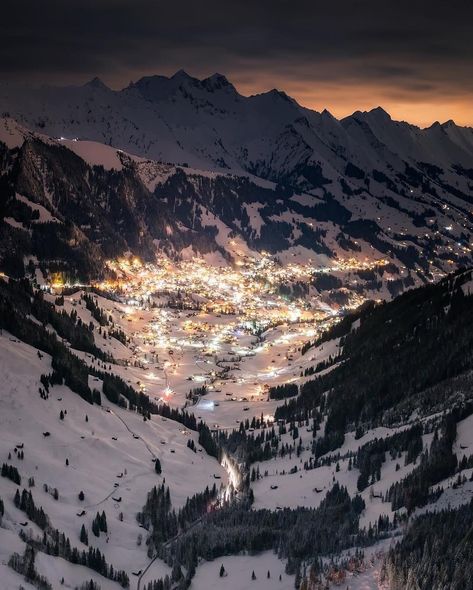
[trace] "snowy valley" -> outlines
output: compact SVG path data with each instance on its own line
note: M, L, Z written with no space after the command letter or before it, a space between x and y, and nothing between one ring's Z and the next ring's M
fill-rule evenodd
M464 544L473 521L472 275L473 221L473 131L449 122L422 129L392 120L381 108L337 120L330 113L310 111L279 90L245 98L220 74L200 81L181 71L172 77L146 77L117 92L96 79L83 87L0 88L0 377L0 585L2 589L165 590L331 588L413 590L420 576L435 588L447 588L447 579L467 584L472 569Z

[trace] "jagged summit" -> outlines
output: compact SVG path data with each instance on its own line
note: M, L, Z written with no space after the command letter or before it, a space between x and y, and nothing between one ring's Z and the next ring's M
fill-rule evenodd
M187 73L184 69L181 69L177 71L168 79L182 81L197 81L198 79L193 77Z
M360 120L373 119L387 121L392 121L390 114L384 109L380 106L374 108L367 111L363 111L359 110L355 111L352 115L346 117L341 120L362 119Z
M384 109L380 106L370 109L369 113L376 116L386 118L390 120L391 120L391 117L389 113Z
M202 86L211 91L225 90L229 90L236 93L235 87L229 81L225 76L219 73L215 73L207 78L206 78L201 81Z
M320 112L320 117L321 121L325 124L332 125L340 125L340 121L328 110L325 108Z
M284 91L276 88L271 89L271 90L254 95L252 97L269 97L276 100L297 104L297 102Z
M332 114L328 109L324 108L321 112L320 115L328 118L335 119L335 118Z
M96 76L88 82L83 86L86 87L105 90L110 90L110 88L98 77Z
M8 87L0 86L0 112L6 112L30 128L54 137L79 137L111 145L137 155L166 162L185 163L198 169L225 170L255 174L269 180L295 183L298 190L314 190L338 180L350 162L369 176L374 169L392 177L393 187L405 173L406 166L416 167L419 162L429 163L445 171L457 164L468 170L473 167L473 130L456 126L453 121L423 129L395 120L380 106L368 111L357 111L339 121L325 109L320 113L300 105L283 91L276 89L250 96L241 95L224 75L218 72L201 79L180 69L171 76L154 75L145 76L119 91L110 90L98 79L91 80L86 86L49 89L42 88L12 92ZM318 163L321 175L314 175L306 168L309 161ZM303 125L294 132L298 122ZM92 97L94 109L89 108Z
M162 100L168 100L172 95L181 94L192 95L196 93L215 93L219 91L225 91L237 94L233 85L221 74L216 73L209 77L201 80L188 74L185 70L181 69L170 77L158 75L146 76L129 85L124 91L136 91L148 100L155 102Z
M447 128L454 127L458 127L453 119L450 119L442 123L442 127Z

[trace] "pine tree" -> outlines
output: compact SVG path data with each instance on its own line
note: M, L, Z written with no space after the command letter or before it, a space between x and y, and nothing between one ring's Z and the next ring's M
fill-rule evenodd
M183 576L181 568L179 564L175 563L173 567L171 575L171 579L173 582L177 582L183 578Z
M251 578L253 581L256 580L256 576L254 570L252 572Z
M25 549L24 557L24 561L25 579L32 581L36 579L35 560L36 554L34 548L28 544Z
M88 535L84 525L83 523L81 528L80 535L80 541L86 545L88 545Z
M162 469L160 461L158 458L156 458L155 463L155 471L159 476L162 472Z
M99 518L99 528L101 532L107 533L108 528L107 525L107 521L105 512L103 511L101 515L97 518Z
M97 513L96 519L95 517L92 523L92 531L95 536L98 537L100 536L100 531L98 515Z
M222 577L224 577L226 573L223 563L220 568L219 576Z

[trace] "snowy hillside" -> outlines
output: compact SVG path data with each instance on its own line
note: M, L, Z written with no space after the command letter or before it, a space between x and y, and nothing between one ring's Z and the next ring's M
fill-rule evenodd
M155 301L113 293L94 295L79 288L60 296L61 286L39 290L26 283L3 278L0 284L0 369L4 380L0 400L0 452L3 460L0 481L0 563L6 590L19 588L26 570L35 587L78 587L92 579L101 588L147 588L219 587L222 577L232 589L288 587L307 576L315 589L342 581L351 588L379 586L385 559L396 568L397 541L423 515L429 519L438 509L469 506L471 487L471 359L464 351L471 349L471 271L461 272L437 284L410 291L388 304L368 304L339 321L316 319L311 331L319 337L314 343L307 331L308 315L255 334L243 311L224 315L205 306L221 297L216 288L200 296L201 309L176 309L173 302L194 267L176 265L168 275L181 277L162 288ZM146 269L137 264L138 286L146 290ZM220 269L222 291L234 276ZM263 298L271 310L277 301L269 292ZM207 272L201 262L197 276ZM198 425L190 413L208 426Z
M3 461L18 467L22 481L20 489L29 488L36 504L41 505L50 517L53 526L67 535L73 547L86 548L78 537L83 524L89 531L89 544L99 549L115 570L124 569L132 580L132 589L137 584L132 572L142 571L150 563L146 553L146 531L139 527L135 516L141 509L151 488L164 482L169 486L174 509L179 509L191 495L215 483L214 474L220 474L224 483L226 473L216 460L203 453L193 454L187 446L188 437L197 439L192 432L183 433L182 425L157 417L144 423L141 416L115 407L90 405L64 386L54 386L47 400L42 399L38 393L41 375L51 372L51 358L45 354L38 357L37 350L20 342L4 332L0 339L0 359L3 382L0 403L0 453ZM17 485L7 479L0 477L0 494L5 506L0 535L2 579L6 574L11 583L1 588L17 588L21 578L16 578L5 565L14 549L22 553L25 547L16 537L21 530L37 533L37 529L24 514L12 504ZM38 570L58 589L62 577L70 588L87 579L94 579L104 588L119 588L116 584L89 570L61 559L38 559ZM98 511L107 513L108 532L95 539L90 532L91 523ZM164 564L155 561L143 581L164 576L171 570ZM162 475L156 475L152 460L157 457L161 460ZM25 456L20 461L16 449L21 448ZM58 500L53 499L53 489L58 489ZM35 481L32 488L28 483L29 477ZM84 499L78 497L82 490Z
M407 123L394 121L381 107L368 112L357 112L339 121L326 111L319 113L304 108L282 92L276 90L249 97L241 96L224 76L217 74L201 81L180 70L173 77L153 76L144 78L119 91L108 89L98 78L81 87L43 87L28 89L4 85L0 87L0 110L29 129L58 140L90 164L125 173L132 163L146 189L153 193L170 221L148 238L173 243L172 249L180 253L187 248L201 253L228 250L228 234L239 235L253 249L280 252L283 258L324 260L324 256L392 257L394 264L416 270L413 281L434 277L470 261L472 219L471 208L473 157L473 129L456 126L452 120L423 130ZM10 121L0 135L9 147L18 146L19 134ZM128 246L149 252L150 246L145 235ZM398 274L393 294L402 291L404 278ZM117 148L135 156L130 157L117 153Z
M188 164L197 168L227 168L233 170L258 171L262 177L292 175L300 165L320 168L320 175L330 179L345 172L347 164L371 171L376 168L382 172L405 163L429 163L441 166L456 164L467 168L471 166L473 135L471 129L458 127L451 121L422 130L411 125L395 122L380 107L368 113L357 112L341 121L336 120L328 111L318 113L302 107L281 91L275 90L249 97L242 96L224 76L219 73L200 81L181 70L171 77L159 76L145 77L119 91L112 90L96 79L81 87L42 87L29 89L2 84L0 98L1 109L30 127L56 137L85 139L113 145L127 151L156 160Z
M159 162L127 153L109 145L90 140L56 139L26 129L10 118L0 119L0 147L3 151L2 177L5 184L1 249L4 269L8 272L20 272L21 262L54 267L81 282L102 275L106 260L131 252L149 261L155 260L157 252L184 259L197 255L214 264L224 265L248 256L257 257L261 251L270 252L282 264L301 263L329 273L314 282L313 289L332 303L343 304L346 300L345 288L373 298L389 298L416 284L434 280L458 267L470 265L473 228L469 203L468 175L455 181L455 187L440 180L440 172L436 169L437 180L433 184L431 166L390 180L380 172L371 177L367 172L355 179L362 171L353 165L347 166L352 176L347 180L337 175L341 190L332 183L318 188L298 180L275 183L248 173L203 170ZM336 269L348 264L354 267L352 275L341 277ZM351 181L361 183L358 188L348 188ZM379 268L371 268L380 261L385 261ZM450 168L449 175L460 169Z
M469 540L473 523L472 349L473 295L473 130L449 122L424 129L393 120L380 108L336 120L329 112L311 112L279 90L244 98L222 74L199 80L181 71L170 78L152 75L115 92L96 79L81 87L24 89L0 84L0 506L0 590L119 590L200 590L227 587L231 590L360 588L414 589L422 577L434 588L465 588L473 559Z

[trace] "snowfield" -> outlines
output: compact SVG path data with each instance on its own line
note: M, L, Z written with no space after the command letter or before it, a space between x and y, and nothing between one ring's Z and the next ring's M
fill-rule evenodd
M74 548L86 549L79 537L82 524L87 528L89 545L99 549L112 567L128 572L131 590L144 589L147 583L170 574L172 569L160 559L151 560L147 553L147 533L136 520L154 485L169 485L172 507L177 511L189 497L215 484L223 489L233 482L232 469L220 464L200 447L197 433L172 420L155 415L145 420L141 415L112 404L102 394L102 405L90 405L64 385L51 386L48 399L40 397L41 376L52 373L51 357L24 343L5 331L0 336L0 452L1 462L16 466L22 478L21 487L5 477L0 477L0 496L6 507L0 530L0 569L5 590L17 590L23 580L7 564L13 552L23 553L25 545L19 536L20 530L36 536L43 534L13 503L16 489L30 489L36 505L43 507L53 526L66 535ZM266 328L259 340L238 325L238 315L171 307L163 294L142 303L129 295L117 300L98 295L92 296L110 323L102 327L86 307L81 286L76 291L58 302L57 293L44 291L45 299L93 328L96 346L114 358L105 367L156 402L166 401L173 409L186 409L208 424L212 431L239 429L241 421L263 418L277 434L280 425L273 422L274 413L283 400L268 399L271 385L303 384L314 376L303 373L319 363L334 362L320 372L333 371L343 343L339 337L308 348L303 355L300 347L313 339L315 331L299 318ZM359 493L366 505L360 516L360 528L376 527L381 516L395 517L390 504L382 499L392 485L411 473L418 463L405 464L406 451L393 459L388 452L381 466L379 480L358 492L359 470L351 465L351 457L368 442L387 438L408 429L418 418L413 414L408 423L391 428L377 426L357 438L355 432L347 432L342 446L320 458L331 463L305 470L312 455L312 443L324 434L325 420L313 436L312 421L299 423L296 437L289 429L280 435L279 449L285 445L299 449L251 465L251 486L254 496L253 509L318 508L335 482L346 488L352 498ZM294 578L285 574L285 562L270 552L254 555L235 555L200 563L190 588L200 590L228 585L231 590L280 588L286 590L294 586ZM56 588L74 588L93 578L103 590L118 590L119 586L89 569L40 552L35 567ZM471 467L461 473L467 481L454 476L439 483L446 490L435 502L415 511L415 515L470 503L473 487ZM367 549L363 571L348 573L344 583L351 590L380 588L379 571L388 542ZM471 415L459 422L454 450L459 460L473 448ZM108 531L95 538L90 529L96 513L106 512ZM104 363L88 353L70 349L90 367L104 367ZM89 387L102 392L102 380L89 374ZM432 431L422 437L423 450L429 449L434 436ZM205 385L209 389L189 399L189 392ZM121 330L125 344L109 334L113 329ZM163 474L156 474L153 462L159 458ZM349 329L358 330L361 324L357 319ZM219 345L211 352L206 352L215 341ZM227 575L218 575L223 564ZM196 453L187 446L192 439ZM422 418L426 422L440 414ZM402 534L401 527L392 534Z
M188 497L215 483L214 473L224 486L227 472L215 460L202 452L193 453L186 445L189 437L193 437L198 448L197 437L177 423L157 416L146 422L137 414L115 407L90 405L64 386L52 386L48 400L42 400L38 392L40 374L52 372L48 355L40 359L35 349L3 333L0 338L0 373L2 377L2 395L0 399L0 455L3 461L17 466L22 478L22 487L28 488L28 478L33 477L36 485L31 489L35 502L51 517L52 525L67 535L74 546L83 547L79 540L80 527L84 523L89 529L89 544L99 549L116 569L125 569L134 583L132 572L142 570L149 562L144 541L146 534L136 521L136 515L145 504L147 492L164 481L170 488L173 507L179 509ZM0 532L0 546L10 547L9 540L14 532L18 533L26 516L12 505L17 485L5 478L0 478L0 497L4 500L6 512ZM85 568L72 566L63 560L54 569L54 575L46 563L47 555L37 562L48 572L48 579L57 587L62 576L73 588L79 579L85 580ZM90 534L90 524L97 511L106 511L109 532L97 539ZM167 566L156 561L149 573L155 579L169 572ZM18 460L14 452L15 445L24 444L24 460ZM160 477L154 471L153 456L159 457L163 471ZM44 484L59 491L58 501L42 489ZM101 588L118 588L117 584L100 579ZM81 489L86 497L82 503L77 497ZM66 414L63 421L58 417L61 409ZM138 545L139 535L144 540Z
M73 140L61 138L60 143L76 154L82 159L92 166L102 166L107 170L122 170L123 166L116 149L98 142Z
M16 466L22 476L21 488L28 487L28 478L34 478L33 499L50 516L52 525L68 536L73 546L83 547L78 534L83 523L89 532L89 544L100 549L108 563L129 573L132 590L136 588L141 571L141 587L170 573L170 568L158 558L151 563L146 552L146 532L137 524L136 515L144 505L149 489L163 482L170 487L173 508L179 509L188 497L217 482L223 488L229 480L225 469L198 447L197 435L175 422L156 416L146 421L137 414L107 403L104 397L102 406L89 405L65 386L52 386L48 400L39 397L40 375L51 373L51 358L4 332L0 337L0 373L2 377L2 394L0 398L0 455L3 461ZM173 358L155 342L141 340L148 327L162 312L161 308L140 308L97 296L95 301L130 339L126 346L114 338L99 336L99 325L83 302L80 291L64 298L64 310L76 313L85 324L94 324L97 345L120 362L111 369L134 387L140 386L152 399L161 399L165 386L172 387L172 395L165 400L176 408L186 407L188 390L206 382L211 371L219 368L217 359L203 356L190 345L177 347ZM301 355L297 348L304 340L297 324L269 329L258 353L240 357L233 378L216 383L188 409L215 429L238 428L240 420L272 415L280 401L268 400L261 388L263 384L303 383L312 377L300 376L304 369L339 355L340 338L325 342ZM306 507L317 508L335 482L346 487L351 497L357 494L358 469L349 467L349 457L370 440L387 438L409 426L374 428L357 439L354 432L347 432L338 461L305 471L304 462L310 460L313 437L312 429L299 424L300 457L294 452L252 465L260 474L251 485L255 496L253 510ZM285 564L270 552L259 555L235 555L200 564L191 587L197 590L225 585L234 590L294 587L293 577L284 573ZM1 562L5 590L18 588L20 577L6 565L13 551L23 553L24 545L17 535L21 529L41 533L12 503L17 486L7 478L0 478L0 495L6 506L0 534ZM360 527L374 526L380 516L394 517L390 505L381 499L393 483L409 474L416 464L404 465L404 455L393 460L388 455L381 468L381 480L360 492L366 506L360 518ZM119 588L117 584L84 567L39 552L36 562L37 569L57 589L63 584L72 588L91 578L105 590ZM441 483L447 491L436 501L415 514L469 502L473 483L455 486L455 477ZM379 557L368 551L365 571L346 577L347 588L358 590L379 588ZM459 460L473 446L471 416L459 423L456 450ZM177 339L185 337L186 313L167 309L172 318L170 329ZM108 532L96 539L90 531L92 520L98 511L107 514ZM231 316L199 315L198 320L211 328L232 320ZM91 375L88 385L101 391L102 382ZM281 435L281 444L293 444L292 432ZM153 461L157 456L163 469L161 477L155 473ZM90 354L74 352L91 366L95 363ZM250 345L250 337L240 334L238 347ZM433 434L423 435L424 449L429 447ZM231 357L235 343L218 354ZM24 460L20 460L14 449L23 444ZM186 443L192 438L199 452L191 452ZM218 572L223 563L227 575L221 579ZM55 487L60 493L56 501L51 492ZM146 364L136 361L143 358L152 361ZM359 328L359 322L353 322L352 330ZM55 295L44 295L53 303ZM83 502L77 495L84 492ZM254 569L256 580L250 578Z
M294 576L290 576L285 573L284 565L275 554L267 552L257 555L226 556L211 562L202 562L199 567L192 583L193 590L207 590L211 588L225 588L229 590L271 590L275 589L288 590L294 588ZM225 569L225 575L221 578L219 573L222 564ZM255 572L256 579L252 581L252 572ZM268 571L271 576L268 578Z

